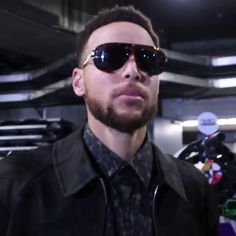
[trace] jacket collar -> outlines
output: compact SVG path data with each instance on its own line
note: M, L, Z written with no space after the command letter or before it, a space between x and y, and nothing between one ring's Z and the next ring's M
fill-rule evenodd
M54 148L53 153L54 164L57 176L58 177L60 186L63 192L64 196L68 196L78 191L84 187L94 179L99 177L99 174L95 170L92 163L87 149L83 141L83 128L81 128L76 131L65 138L58 141L54 144ZM184 199L187 201L187 198L182 179L173 158L168 156L163 153L153 144L154 156L156 162L157 170L161 170L163 177L164 182L166 183L173 189Z
M54 161L54 165L61 189L62 189L64 196L68 196L78 191L84 187L90 182L98 176L94 169L90 160L89 155L82 138L83 129L82 127L65 138L58 141L54 144L53 157Z
M164 182L177 192L185 201L188 201L186 193L182 180L181 176L176 164L175 160L173 160L174 157L164 154L158 147L153 144L154 156L156 163L156 167L158 171L161 171L162 177Z

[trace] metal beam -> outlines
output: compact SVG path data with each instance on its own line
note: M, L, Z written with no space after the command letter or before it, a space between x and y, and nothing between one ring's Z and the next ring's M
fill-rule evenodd
M32 79L32 74L30 73L20 73L18 74L2 75L0 75L0 84L4 83L8 83L23 82L28 81Z
M52 84L41 89L31 92L20 93L2 94L0 96L0 103L11 102L18 102L31 101L37 99L46 95L57 91L58 90L71 86L71 81L72 81L71 77L68 78Z
M45 87L43 89L37 90L29 94L29 100L34 100L42 97L51 93L53 93L61 89L65 88L69 86L71 86L72 80L72 78L70 77L66 78L68 79L62 80L60 81Z
M189 63L194 64L205 66L211 66L211 58L209 56L203 57L196 55L192 55L171 50L163 49L168 58L175 60Z
M76 57L75 53L65 56L64 58L57 61L43 68L27 73L21 73L6 75L0 75L0 86L2 83L6 83L25 82L34 80L51 72L66 64L68 64L72 62L75 58Z
M163 72L159 77L161 82L162 81L163 81L175 83L186 85L190 85L200 87L208 88L212 88L212 84L210 83L208 79L202 79L195 77L183 75L166 72Z

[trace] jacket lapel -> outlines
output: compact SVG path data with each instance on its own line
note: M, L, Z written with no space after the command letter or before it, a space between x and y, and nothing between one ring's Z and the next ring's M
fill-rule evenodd
M161 170L163 174L164 182L165 182L173 189L186 201L188 201L186 193L182 180L181 176L177 167L174 160L172 159L175 158L167 155L163 154L153 143L154 155L156 162L157 170L161 168Z

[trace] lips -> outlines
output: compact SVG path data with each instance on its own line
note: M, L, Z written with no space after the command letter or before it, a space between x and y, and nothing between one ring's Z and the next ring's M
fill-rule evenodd
M145 100L147 98L147 94L142 90L138 88L127 88L123 89L116 94L116 97L124 97L136 99L140 99Z

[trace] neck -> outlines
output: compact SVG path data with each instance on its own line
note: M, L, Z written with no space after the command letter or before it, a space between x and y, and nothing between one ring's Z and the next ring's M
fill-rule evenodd
M136 130L132 133L131 134L118 131L118 130L108 127L99 121L94 119L88 119L88 123L90 128L97 138L113 152L117 155L124 160L130 160L137 151L141 146L145 138L146 134L146 126L140 128Z

